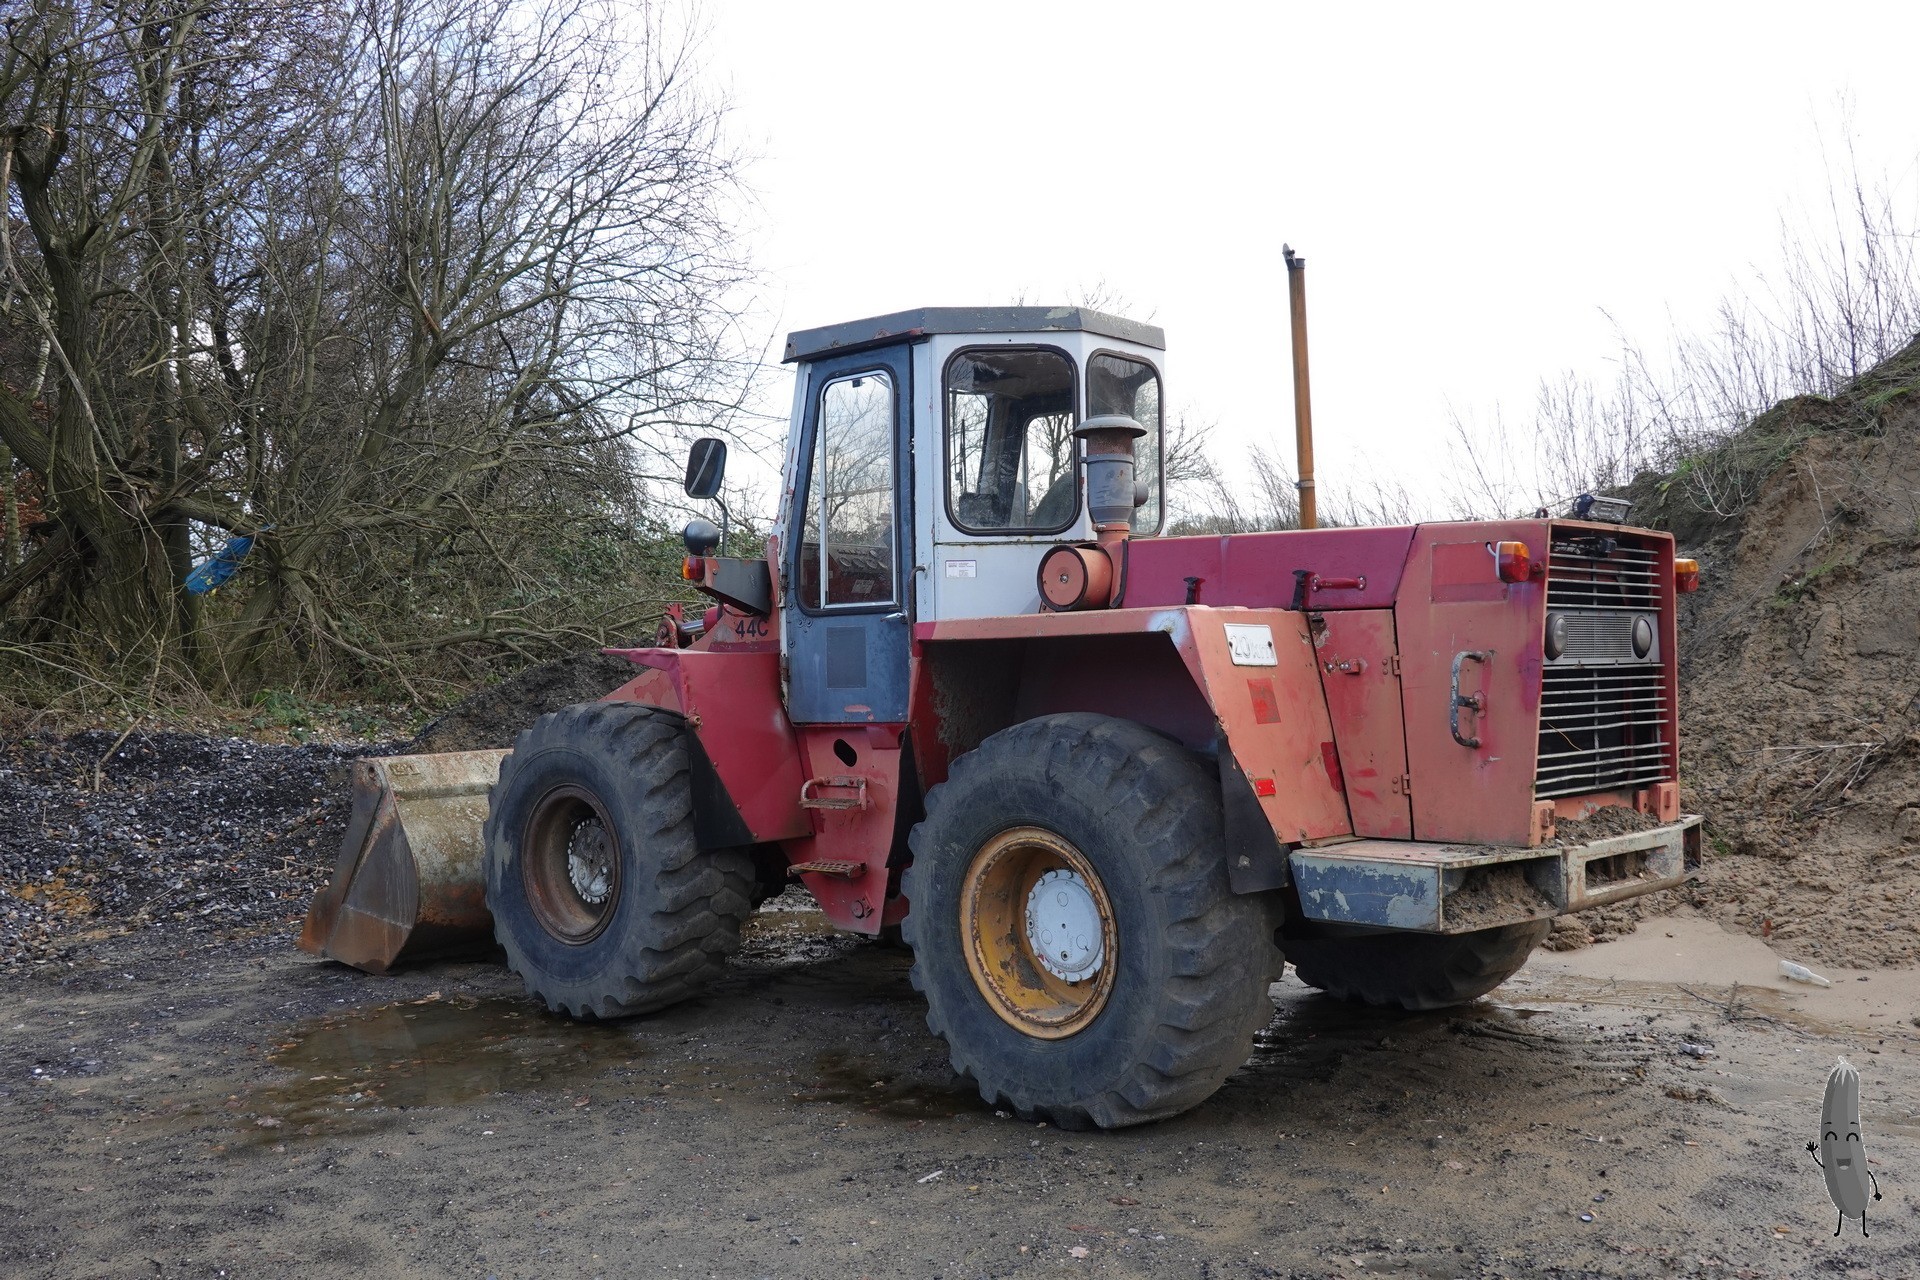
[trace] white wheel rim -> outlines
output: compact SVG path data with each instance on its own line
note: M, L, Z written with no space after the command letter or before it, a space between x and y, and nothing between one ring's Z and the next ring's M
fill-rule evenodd
M1046 872L1034 885L1027 897L1025 920L1029 949L1040 964L1056 977L1074 984L1098 975L1104 962L1103 929L1098 903L1085 880L1071 869L1057 868Z

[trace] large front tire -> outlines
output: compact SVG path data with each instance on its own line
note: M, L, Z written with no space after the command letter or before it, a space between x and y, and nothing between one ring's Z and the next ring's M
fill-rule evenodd
M1202 758L1138 724L1087 714L1042 717L1000 732L954 762L949 779L927 796L927 818L912 831L913 862L904 875L905 935L915 954L911 981L927 998L929 1028L947 1042L954 1069L974 1079L985 1101L1068 1128L1125 1126L1171 1116L1206 1100L1248 1056L1254 1034L1273 1016L1266 990L1282 969L1267 900L1232 894L1225 871L1218 777Z
M748 914L755 868L745 849L701 850L695 840L684 722L673 713L636 704L600 702L577 705L541 717L520 734L491 794L485 833L487 902L509 965L550 1009L582 1017L612 1018L656 1010L685 999L716 978L739 943L739 927Z
M1456 935L1406 933L1289 940L1286 952L1302 982L1339 998L1377 1007L1397 1007L1416 1012L1464 1004L1495 989L1521 967L1550 930L1551 921L1536 921Z

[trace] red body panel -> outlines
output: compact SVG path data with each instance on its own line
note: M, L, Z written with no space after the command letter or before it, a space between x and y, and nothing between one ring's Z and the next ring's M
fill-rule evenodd
M1313 614L1312 624L1322 685L1337 747L1354 834L1365 837L1409 839L1413 832L1411 804L1406 781L1408 773L1396 639L1392 611L1383 609Z
M755 841L772 841L811 836L814 830L798 800L804 777L801 758L780 694L778 653L759 647L731 650L680 650L652 648L610 651L650 669L609 696L678 711L692 727ZM709 722L724 729L715 733L704 728Z
M1525 845L1540 843L1533 817L1533 782L1536 763L1545 577L1512 584L1499 582L1489 543L1517 539L1540 551L1543 564L1549 525L1540 520L1448 524L1423 527L1408 561L1394 613L1400 647L1407 755L1412 767L1413 834L1420 840ZM1450 724L1453 660L1463 652L1486 652L1486 661L1466 660L1461 669L1461 695L1483 695L1484 712L1461 711L1462 736L1480 738L1478 748L1456 742Z
M1027 668L1019 642L1041 646L1055 639L1164 635L1244 772L1260 793L1260 804L1282 840L1291 842L1351 833L1335 745L1304 614L1278 609L1245 610L1200 607L1135 608L958 620L917 626L926 665L938 666L945 650L1001 643L996 669ZM1207 745L1178 730L1194 713L1173 703L1173 691L1159 682L1137 682L1131 669L1109 669L1083 661L1078 679L1090 672L1105 684L1104 705L1060 696L1057 707L1108 711L1167 728L1194 746ZM918 734L932 739L922 754L944 757L982 737L947 723L976 710L950 695L943 700L937 678L925 698L930 715L916 715ZM1225 628L1229 625L1267 628L1272 638L1272 664L1250 665L1234 662ZM1039 712L1049 701L1044 691L1022 695L1021 710ZM1180 719L1171 725L1158 724L1153 708L1170 708Z
M1138 539L1128 543L1125 607L1178 606L1188 601L1187 577L1198 577L1198 604L1282 609L1293 603L1296 570L1304 569L1324 580L1365 580L1365 586L1310 587L1306 604L1315 609L1385 608L1393 606L1415 531L1414 526L1302 530L1197 537Z

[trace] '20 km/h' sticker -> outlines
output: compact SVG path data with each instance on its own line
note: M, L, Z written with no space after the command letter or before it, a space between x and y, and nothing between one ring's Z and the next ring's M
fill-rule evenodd
M1231 660L1234 665L1277 667L1277 658L1271 629L1268 625L1225 624L1224 629L1229 646Z

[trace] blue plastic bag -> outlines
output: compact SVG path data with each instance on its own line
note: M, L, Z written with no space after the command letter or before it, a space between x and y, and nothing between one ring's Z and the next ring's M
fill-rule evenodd
M190 594L205 595L216 590L233 576L253 546L257 535L236 535L209 559L198 564L185 579L185 588Z

